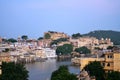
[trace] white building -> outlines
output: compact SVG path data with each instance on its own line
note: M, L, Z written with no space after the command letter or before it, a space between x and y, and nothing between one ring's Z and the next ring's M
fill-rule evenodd
M45 52L47 58L53 58L57 57L56 52L55 50L48 48L44 48L44 52Z

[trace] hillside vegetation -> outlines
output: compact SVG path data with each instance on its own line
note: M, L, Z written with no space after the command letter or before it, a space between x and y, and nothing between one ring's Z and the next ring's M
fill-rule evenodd
M116 45L120 45L120 32L116 31L108 30L98 30L90 32L87 34L83 34L83 36L85 36L96 37L97 39L106 38L110 38L112 42Z

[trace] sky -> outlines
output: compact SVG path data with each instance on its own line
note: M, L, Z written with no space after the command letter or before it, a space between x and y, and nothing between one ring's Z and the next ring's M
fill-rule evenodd
M120 31L120 0L0 0L0 36L6 38L17 38L18 36L27 35L28 35L29 38L35 38L42 37L44 33L44 32L51 31L55 31L67 33L69 35L73 34L74 33L78 33L78 32L82 34L88 33L88 32L96 30L109 30Z

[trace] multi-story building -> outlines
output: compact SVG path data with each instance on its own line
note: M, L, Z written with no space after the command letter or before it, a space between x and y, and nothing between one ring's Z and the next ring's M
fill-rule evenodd
M110 38L103 39L105 38L101 38L101 40L99 40L99 45L95 45L94 47L98 47L102 49L107 49L108 46L113 46L113 41L112 43Z
M68 35L64 33L51 31L47 31L49 32L45 32L44 35L45 36L47 34L51 35L50 36L51 41L52 40L56 40L60 38L68 38Z
M0 61L3 62L10 62L11 61L11 57L9 53L5 53L3 52L1 53L0 54Z
M35 53L37 59L38 58L46 58L46 56L43 49L41 48L42 49L37 49L32 52Z
M91 62L96 61L100 61L102 66L103 66L105 71L119 71L120 73L120 52L108 52L104 53L103 57L99 57L93 58L89 57L88 59L88 57L80 58L76 58L72 59L72 62L79 63L80 63L80 70L82 70L85 66Z
M47 58L56 58L57 57L56 52L54 49L46 48L44 48L44 53L45 51L44 55L45 54Z
M2 73L2 69L1 68L2 62L10 62L11 61L10 54L9 53L5 53L1 52L0 55L0 76Z
M99 40L94 37L81 37L77 39L71 39L70 37L70 42L76 47L81 47L85 46L89 48L90 48L95 45L98 45L99 44Z
M102 62L101 60L101 62L103 66L106 71L110 71L114 70L115 71L119 71L120 73L120 53L114 52L116 53L111 53L113 52L109 53L106 53L104 57L104 61Z
M35 53L37 59L38 58L56 58L57 57L56 53L54 49L46 48L40 48L42 49L37 49L32 52Z
M42 48L49 47L50 47L50 44L52 40L48 39L42 39L44 40L39 40L38 42L38 46Z
M108 38L104 39L102 38L101 40L97 39L94 37L81 37L78 39L71 39L70 37L70 42L76 47L81 47L85 46L91 50L94 50L95 48L106 49L107 49L108 46L113 46L113 42L110 41L112 40Z
M0 43L2 43L2 38L0 36Z
M83 37L79 38L78 46L80 47L84 46L88 46L89 48L89 46L98 45L99 44L99 40L94 37Z

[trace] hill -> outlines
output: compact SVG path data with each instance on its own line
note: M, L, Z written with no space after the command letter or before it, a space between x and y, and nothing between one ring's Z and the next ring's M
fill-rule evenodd
M97 31L92 31L86 34L83 34L83 36L85 36L96 37L97 39L106 38L110 38L112 42L116 45L120 45L120 32L119 31L105 30L95 30Z

